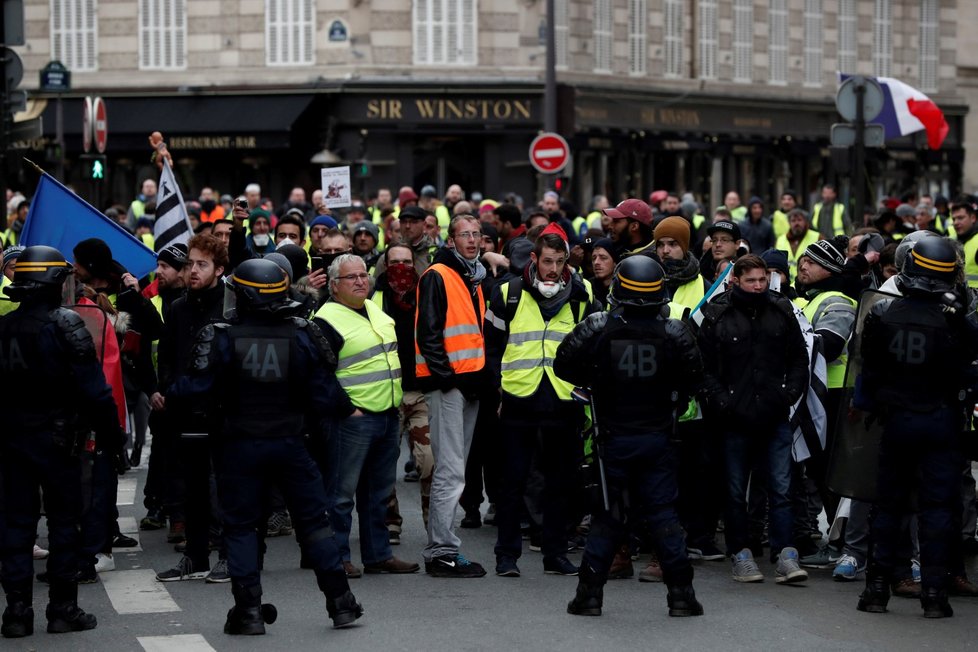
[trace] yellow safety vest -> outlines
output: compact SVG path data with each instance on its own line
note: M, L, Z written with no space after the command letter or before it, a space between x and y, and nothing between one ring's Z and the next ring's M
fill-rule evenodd
M692 222L693 228L698 231L701 227L706 221L706 217L703 215L698 213L693 215Z
M790 229L789 220L786 213L785 213L779 209L773 212L772 217L772 224L776 239L787 234Z
M813 229L809 229L799 245L796 251L792 252L791 247L786 235L780 236L776 243L775 248L785 252L788 260L790 281L793 283L797 275L797 264L799 259L805 252L809 245L813 244L819 240L819 233Z
M447 241L448 235L448 231L451 220L451 214L447 207L442 203L435 208L435 215L439 226L442 239Z
M545 373L560 400L570 401L574 385L559 378L554 374L552 365L558 346L582 318L586 306L582 301L576 320L572 312L571 301L566 302L549 322L545 322L536 301L524 289L515 313L509 324L509 334L501 365L502 387L503 391L513 396L523 398L531 396L537 391ZM510 282L500 286L504 305L510 286Z
M976 233L963 245L965 262L965 269L968 286L972 288L978 288L978 263L975 262L976 253L978 253L978 233Z
M800 298L795 303L801 308L803 313L812 325L817 328L815 323L820 307L825 300L831 297L842 297L855 308L857 303L841 292L835 291L828 291L817 294L814 299L803 305L804 299ZM825 386L829 389L845 387L845 374L848 358L846 346L836 360L827 361L827 381Z
M832 226L834 235L845 235L845 231L843 217L846 208L843 204L836 202L833 209L833 222ZM820 232L819 225L819 220L820 214L823 204L820 202L814 205L812 220L812 224L816 232Z
M672 302L679 304L692 310L696 307L703 298L705 294L705 290L702 276L698 275L693 279L677 288L672 298Z
M17 308L20 304L12 300L3 292L3 288L5 288L12 283L5 275L0 274L0 315L5 315Z
M336 378L355 406L373 412L382 412L399 406L402 399L401 374L394 320L372 301L365 301L366 318L354 310L337 302L329 301L316 313L316 317L328 323L343 339L343 346L337 354L338 360Z

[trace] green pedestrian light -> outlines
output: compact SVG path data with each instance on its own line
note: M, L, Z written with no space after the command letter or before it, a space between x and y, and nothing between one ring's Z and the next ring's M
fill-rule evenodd
M93 161L91 171L91 178L94 180L104 180L104 166L101 160L97 159Z

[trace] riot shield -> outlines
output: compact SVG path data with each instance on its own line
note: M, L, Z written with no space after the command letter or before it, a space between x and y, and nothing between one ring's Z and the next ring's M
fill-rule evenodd
M845 392L839 413L829 417L835 419L835 437L830 449L826 483L830 490L840 495L867 502L875 502L880 438L883 429L876 415L855 408L853 404L855 388L862 370L861 340L865 319L876 302L897 297L874 289L862 292L857 310L857 318L850 341L848 362L845 379Z

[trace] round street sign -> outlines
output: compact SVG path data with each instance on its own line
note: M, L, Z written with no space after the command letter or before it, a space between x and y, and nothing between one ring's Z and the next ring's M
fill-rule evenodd
M537 171L546 174L553 174L559 172L568 164L570 157L569 146L565 139L556 133L545 132L539 135L532 141L529 151L530 162Z
M839 113L845 120L852 122L856 120L857 106L856 87L865 87L863 103L864 114L863 118L865 122L870 122L876 118L882 110L885 102L885 97L881 86L875 79L858 76L854 76L845 80L840 86L837 93L836 104Z
M108 131L107 126L107 117L105 104L101 97L96 97L93 102L93 124L94 138L96 149L99 153L104 153L106 148Z
M83 122L82 127L83 151L86 153L90 152L93 138L92 118L93 112L93 104L91 96L85 96L83 104Z

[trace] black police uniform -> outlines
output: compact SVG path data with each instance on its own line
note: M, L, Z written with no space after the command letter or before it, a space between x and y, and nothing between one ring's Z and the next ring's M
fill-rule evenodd
M58 251L48 247L29 247L16 262L14 284L6 290L21 306L0 319L0 395L5 397L7 421L0 439L0 465L3 474L6 524L2 554L2 582L9 606L3 615L3 637L19 637L33 633L32 589L33 573L32 553L41 511L39 489L43 494L48 526L50 555L47 564L49 579L48 631L57 633L95 628L96 619L77 608L77 582L81 493L81 467L76 448L79 436L93 429L101 440L117 447L121 442L115 402L98 360L93 342L79 314L59 307L61 286L72 270Z
M685 407L690 396L701 388L703 373L702 360L691 331L684 323L661 316L667 294L662 288L662 267L646 256L632 256L620 264L612 287L612 303L635 294L627 289L641 286L638 297L653 289L650 305L621 305L608 313L595 313L580 323L558 348L553 369L558 376L574 384L591 387L601 435L601 445L611 512L599 508L594 512L581 567L577 597L567 608L571 614L600 615L603 586L616 549L627 533L629 519L641 524L652 534L669 592L670 615L699 615L703 612L692 591L693 570L686 553L685 535L676 513L678 452L673 436L676 406ZM622 279L632 279L642 285L634 285Z
M863 611L884 612L898 554L897 547L900 522L916 477L922 582L921 602L927 617L945 617L954 613L947 601L947 572L951 562L951 541L954 536L954 511L958 509L961 460L957 439L965 420L959 393L967 382L967 369L976 356L975 333L967 326L962 309L951 310L945 305L944 292L953 288L956 256L950 244L937 238L921 240L908 255L905 269L896 282L906 296L877 303L866 318L861 345L864 365L856 400L883 420L877 483L879 497L871 524L871 556L867 576L867 587L857 607ZM947 282L941 283L940 275L947 277Z
M264 622L274 622L267 607L262 608L257 530L263 519L263 502L269 482L274 482L285 495L305 560L314 568L320 590L327 596L327 609L336 627L351 623L363 613L350 590L327 516L327 500L322 478L303 441L308 413L310 430L320 427L325 419L336 412L347 414L354 408L334 376L336 357L318 328L309 321L288 315L295 308L287 302L287 279L274 262L256 259L242 262L228 282L229 286L260 283L282 292L272 295L280 300L257 310L244 308L239 295L238 319L206 326L197 337L191 372L173 385L170 396L180 400L193 395L215 396L223 424L220 441L214 444L214 458L235 607L230 611L224 632L234 634L264 634Z

